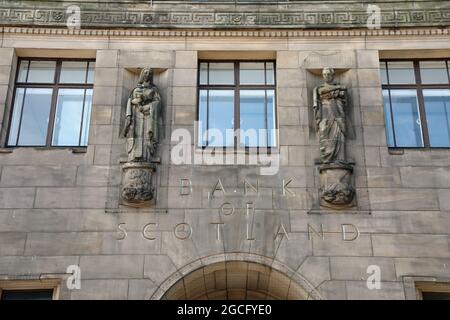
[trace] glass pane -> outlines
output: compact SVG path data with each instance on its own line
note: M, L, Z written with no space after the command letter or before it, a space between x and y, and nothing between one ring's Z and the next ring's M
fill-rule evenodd
M8 141L8 145L12 146L17 144L17 139L18 131L20 124L20 119L25 93L25 89L23 88L17 88L14 103L10 129Z
M264 85L265 83L265 75L264 62L259 63L249 62L241 62L240 65L240 83L243 84L257 84Z
M234 84L234 63L209 63L209 84L212 85L218 84L219 85L221 84L226 85L226 84L230 85Z
M88 72L87 83L90 84L94 83L95 73L95 62L89 62L89 67Z
M450 89L432 89L428 90L423 90L424 101L430 141L430 145L433 147L450 147Z
M450 300L450 293L448 292L422 292L422 296L423 300Z
M23 60L20 62L19 69L19 70L17 82L26 82L27 78L28 68L29 64L29 60Z
M267 128L268 130L270 120L266 112L267 108L266 105L265 90L240 90L240 124L241 132L240 143L242 146L253 147L267 147Z
M206 146L207 144L207 137L206 133L207 129L207 117L208 115L207 108L208 90L201 90L200 92L199 103L199 116L198 141L198 145L201 146Z
M392 123L392 116L391 112L389 94L389 90L383 90L383 95L384 111L385 117L386 131L387 143L389 147L395 147L395 144L393 131L394 129Z
M84 110L83 117L82 132L81 137L80 146L87 146L88 142L89 132L90 118L92 106L92 102L93 90L91 89L87 89L86 92Z
M56 66L56 61L31 61L29 71L27 82L30 83L54 83L54 78Z
M60 78L60 83L86 83L86 78L87 67L88 62L63 61L62 64Z
M58 99L53 134L52 146L78 146L79 144L84 95L84 89L60 89L58 93Z
M53 300L53 289L44 289L42 290L6 290L2 291L1 301L2 300Z
M447 71L446 62L444 61L420 61L419 64L420 64L421 80L423 84L439 84L443 83L448 84L449 82Z
M415 84L415 78L413 62L409 61L401 61L397 62L388 62L389 84Z
M386 62L382 61L384 62L380 62L380 72L382 83L383 84L388 84L387 76L386 63Z
M420 117L418 109L417 94L416 90L391 90L391 97L395 136L397 147L422 147L423 145Z
M233 146L234 142L230 137L230 133L233 133L234 127L234 91L230 90L210 90L208 100L208 112L207 121L208 139L207 137L208 146L222 147L223 146Z
M208 63L205 62L200 64L200 84L205 85L209 84L208 83Z
M272 85L275 83L274 78L274 63L272 62L267 62L266 65L266 79L267 85Z
M268 139L269 143L268 147L276 147L277 143L276 144L277 139L276 132L275 106L275 94L274 90L267 90L267 97L266 95L267 102L268 132Z
M24 103L18 145L25 146L44 146L46 143L49 115L52 97L52 89L36 88L27 88Z

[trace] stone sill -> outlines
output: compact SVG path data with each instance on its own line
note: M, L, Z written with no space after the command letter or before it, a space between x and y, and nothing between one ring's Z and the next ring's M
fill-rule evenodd
M388 153L391 155L404 155L406 151L407 152L421 152L425 151L427 152L431 152L439 150L450 151L450 147L400 147L398 148L388 147Z
M8 154L13 152L13 149L11 148L0 148L0 154Z
M388 148L388 153L391 155L403 155L404 153L404 148Z
M371 215L371 211L365 210L360 210L353 208L349 208L347 209L341 209L337 210L327 209L313 209L308 211L307 214L321 215L322 214L334 214L332 215L341 214L350 214L350 215L354 214L358 214Z
M121 205L119 205L119 208L109 208L105 210L106 215L107 214L131 214L135 213L148 214L168 214L169 210L167 209L155 208L142 207L144 208L138 208Z
M82 154L87 153L87 147L37 147L18 147L14 148L0 148L0 154L8 154L13 153L15 149L20 148L24 148L28 149L32 148L33 150L42 151L64 150L70 150L72 153L77 154Z
M254 155L269 155L269 153L265 152L268 149L261 149L265 151L260 152L256 151L256 149L257 148L248 150L242 149L225 149L224 151L224 149L220 147L218 148L195 148L195 153L197 154L218 155L235 154ZM271 155L280 154L279 148L272 148L270 154Z
M78 148L71 148L72 153L78 154L87 153L87 147L82 147Z

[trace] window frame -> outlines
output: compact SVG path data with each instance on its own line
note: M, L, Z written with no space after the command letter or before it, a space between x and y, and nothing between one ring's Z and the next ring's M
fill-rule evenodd
M212 150L221 149L224 151L233 150L234 152L241 151L248 153L251 151L255 151L258 153L265 153L270 154L278 150L279 144L279 138L277 133L276 140L276 146L266 147L251 147L247 146L241 147L240 142L240 90L274 90L274 116L275 126L274 130L278 132L277 92L277 76L276 59L270 59L255 60L239 59L234 60L230 59L222 60L206 59L198 59L197 86L197 96L196 119L199 122L200 112L200 94L201 90L233 90L234 94L234 104L233 108L234 124L234 136L233 147L221 146L223 147L198 145L198 138L195 142L196 149L205 150ZM233 63L234 67L234 83L222 85L213 84L213 85L200 83L201 73L201 63L208 63L207 77L209 82L209 63ZM240 84L240 63L264 63L264 71L265 83L264 85L252 84ZM266 84L267 80L267 63L273 63L273 84L270 85ZM197 124L195 129L198 136L202 134Z
M386 78L388 84L381 83L382 90L388 90L389 98L389 103L391 110L390 114L391 116L392 129L393 133L394 146L388 146L389 149L449 149L450 146L444 147L435 147L430 145L430 140L428 126L428 122L426 116L425 104L423 90L432 89L450 89L450 58L415 58L411 59L401 58L393 58L389 59L380 59L380 64L385 62ZM390 90L397 90L406 89L415 90L417 93L418 108L420 119L423 143L423 146L415 147L409 147L397 146L395 134L395 126L392 109L392 103ZM429 61L446 61L448 83L436 84L423 84L422 82L420 68L420 62L426 62ZM414 67L415 83L411 84L389 84L389 73L388 62L412 62Z
M70 148L87 148L87 146L75 145L63 145L53 146L52 144L58 101L58 93L60 89L75 89L94 90L95 77L93 83L87 83L90 63L96 63L96 59L92 58L50 58L28 57L18 57L16 72L14 83L14 87L9 117L7 134L5 144L6 148ZM11 133L12 121L14 110L17 89L26 89L28 88L52 89L52 94L47 131L46 141L45 145L38 146L36 145L18 145L17 143L20 137L21 125L23 114L23 107L21 112L16 144L12 145L9 144L9 138ZM55 68L54 78L52 83L36 83L18 82L20 70L20 65L22 61L53 61L56 63ZM86 76L85 79L86 83L60 83L61 71L63 62L87 62ZM82 128L83 124L85 105L86 91L84 95L83 109L80 126ZM81 129L78 141L80 141L82 135L82 131ZM28 66L27 75L28 75L30 66Z
M29 291L37 291L52 290L53 292L52 296L52 300L58 300L60 295L61 285L61 279L43 279L41 280L0 280L0 301L2 300L4 291L22 291L20 292Z
M417 281L419 282L415 282L415 284L416 296L418 300L424 300L423 297L423 293L445 293L450 294L450 283L448 282L443 282Z

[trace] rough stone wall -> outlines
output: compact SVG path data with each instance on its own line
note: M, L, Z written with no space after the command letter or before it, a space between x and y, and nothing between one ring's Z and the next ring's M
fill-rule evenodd
M65 278L67 265L80 265L82 273L82 290L69 291L62 282L60 299L145 299L161 296L167 286L198 266L224 259L246 259L271 265L299 282L314 297L342 299L379 298L399 299L412 298L405 277L410 276L448 282L450 257L450 172L448 168L449 150L404 150L404 154L392 154L387 150L379 71L379 50L396 49L450 49L449 35L321 38L252 37L166 38L82 36L10 33L3 36L0 51L0 115L8 116L18 49L51 49L90 50L96 53L94 97L89 144L85 153L74 153L69 149L16 148L12 150L0 149L0 278L5 279ZM207 50L276 51L279 138L281 167L276 176L258 176L259 168L255 166L175 165L170 162L170 152L176 143L170 141L171 132L178 127L193 132L196 117L198 52ZM318 154L318 143L310 122L311 102L310 89L318 80L317 69L330 65L340 71L339 80L350 88L351 116L354 126L348 149L349 155L356 161L355 178L358 201L357 213L309 213L317 201L318 178L312 161ZM166 108L162 125L165 133L160 148L162 163L158 170L158 197L156 206L148 209L131 209L119 206L120 162L125 156L124 143L119 134L123 103L135 81L136 68L143 66L158 68L156 81L161 88ZM366 289L367 265L380 265L382 273L382 290ZM254 202L255 213L251 224L255 240L246 240L246 202ZM354 224L361 233L356 241L342 241L341 224ZM192 239L178 240L172 229L181 222L189 223L193 230ZM259 177L260 193L243 196L244 178L253 184ZM218 195L212 200L208 195L220 177L228 197ZM179 196L180 179L192 179L192 195ZM220 215L218 209L226 201L237 207L233 216ZM290 185L296 196L282 194L281 184L289 178L295 178ZM308 240L308 223L318 231L323 223L324 240L315 234ZM127 238L119 242L118 223L126 223ZM155 240L144 239L142 229L148 223L158 223L148 231ZM281 222L286 228L289 238L279 236L273 240ZM212 222L222 222L220 240L216 241L216 227Z

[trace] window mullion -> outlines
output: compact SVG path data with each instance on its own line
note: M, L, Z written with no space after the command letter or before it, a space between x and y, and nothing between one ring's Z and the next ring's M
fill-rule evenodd
M266 136L265 134L266 142L266 148L270 147L269 146L269 134L268 113L268 104L267 93L267 89L264 89L264 106L265 114ZM258 134L258 139L259 137L259 132Z
M206 117L206 141L205 145L208 146L209 146L209 133L210 111L209 109L210 91L209 89L206 90L207 94L206 109L207 114ZM202 138L203 140L203 137Z
M449 142L450 140L450 131L449 120L448 122L449 118L449 115L447 111L446 104L444 101L444 109L446 122L447 130L449 138Z
M449 83L450 85L450 71L449 67L450 68L449 62L448 60L444 61L446 62L447 71L447 75Z
M266 149L268 149L269 145L269 138L268 127L269 129L268 122L268 113L267 94L267 84L268 86L267 79L267 62L268 61L264 62L264 84L265 88L264 89L264 109L265 115L266 135L265 134L266 141ZM259 142L258 144L258 154L259 152ZM258 134L258 138L256 139L259 139L259 131Z
M393 111L392 101L391 94L391 90L389 89L387 89L389 97L389 106L391 122L392 127L392 131L394 146L397 147L396 134L395 129L395 125Z
M20 120L19 120L17 136L15 145L16 147L19 143L19 141L20 135L22 122L24 109L25 101L26 100L27 88L24 88L23 97L23 98L21 106ZM15 94L17 95L17 90L16 88ZM10 126L11 128L11 123Z
M240 131L240 74L239 69L240 67L239 62L235 62L234 66L235 70L234 69L235 77L235 93L234 114L234 149L236 150L240 148L240 136L241 138Z
M86 95L87 89L84 89L83 103L81 115L80 131L79 135L79 139L78 146L81 146L81 139L83 134L84 116L86 100Z
M386 73L386 78L388 86L390 84L389 75L388 63L387 61L383 62L385 63Z
M62 61L60 59L58 62L57 60L56 68L55 83L53 86L52 100L51 105L49 117L49 121L47 135L46 146L50 147L52 144L53 133L56 114L59 87L58 86L60 78L60 74L62 65Z
M425 110L423 93L422 89L419 62L420 61L416 60L414 62L414 66L417 88L417 95L419 107L420 121L421 128L422 130L423 142L423 146L426 147L430 147L430 143L427 123Z
M25 101L26 101L27 87L24 87L23 98L21 106L21 109L19 121L17 135L15 145L16 146L19 144L20 134L23 116ZM28 60L26 77L25 82L25 84L28 80L30 65L30 60ZM15 89L15 95L14 99L16 99L17 91L17 86ZM12 123L10 123L9 126L11 128ZM18 74L17 73L16 80L18 76ZM11 117L11 121L13 120ZM20 69L20 64L19 67ZM13 109L12 112L14 111Z
M90 64L92 62L88 61L87 60L86 67L85 82L85 84L88 84L88 79Z
M28 59L27 70L25 82L28 82L29 73L31 61L29 60Z

